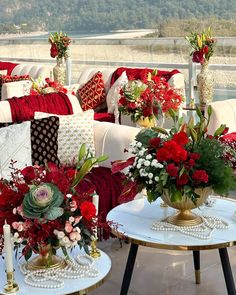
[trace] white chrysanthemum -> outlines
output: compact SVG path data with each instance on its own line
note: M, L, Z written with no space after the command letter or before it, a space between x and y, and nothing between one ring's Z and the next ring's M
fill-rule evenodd
M139 156L143 156L144 155L144 151L142 150L139 151Z
M151 180L153 177L153 173L148 173L148 176Z
M161 163L157 163L156 167L159 168L163 168L164 167Z
M144 164L146 167L150 166L151 162L148 160L147 159L144 163Z
M152 184L154 182L151 180L149 180L149 184Z
M159 181L159 177L157 176L156 175L154 179L157 183Z
M140 169L141 168L141 164L139 162L137 165L137 169Z
M156 167L157 162L158 163L157 159L153 159L151 163L151 167L152 166Z
M137 142L136 146L140 148L141 146L142 148L142 143L141 142Z
M149 153L146 157L147 160L150 160L152 157Z

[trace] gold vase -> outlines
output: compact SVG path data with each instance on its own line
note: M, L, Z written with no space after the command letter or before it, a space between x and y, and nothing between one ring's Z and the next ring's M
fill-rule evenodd
M198 215L192 212L191 210L198 207L204 203L209 195L212 193L212 189L210 187L207 187L203 188L197 188L195 189L195 193L199 195L200 197L196 199L196 203L193 203L191 199L184 195L182 196L182 200L177 202L172 202L168 190L164 190L162 195L161 197L164 202L170 207L174 208L178 210L178 212L166 218L166 221L172 224L179 226L193 226L202 223L202 218Z
M27 263L27 267L29 270L48 269L60 269L65 267L66 265L66 260L63 258L56 255L52 254L52 249L51 245L48 245L44 246L39 246L39 255L38 255L32 259Z
M57 63L55 67L53 69L53 73L54 81L58 82L62 85L64 85L66 80L66 68L63 58L57 58Z
M147 117L143 117L139 119L136 123L137 127L150 128L155 127L157 124L156 118L154 116L151 118Z
M211 74L208 69L208 61L205 61L201 66L201 70L199 74L197 76L197 86L199 97L199 102L201 106L205 106L207 104L212 101L213 97L213 85L214 83L213 78Z

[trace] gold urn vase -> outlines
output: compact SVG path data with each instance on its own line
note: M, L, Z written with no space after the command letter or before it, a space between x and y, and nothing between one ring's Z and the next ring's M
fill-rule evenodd
M151 118L147 117L143 117L139 119L136 123L137 128L138 127L147 128L151 128L157 126L157 122L155 117L154 116Z
M199 195L200 197L196 199L196 203L193 203L191 199L184 195L182 196L182 200L177 202L172 202L168 190L164 190L163 192L162 199L168 206L174 208L178 210L176 213L166 218L165 222L166 221L172 224L179 226L193 226L202 223L202 218L198 215L192 212L191 210L198 207L204 203L209 195L212 193L212 189L210 187L207 187L203 188L197 188L195 189L195 193Z
M51 245L46 245L44 246L39 246L39 255L38 255L30 260L29 260L27 264L27 268L30 270L47 269L60 269L65 267L66 265L66 260L63 258L53 254Z

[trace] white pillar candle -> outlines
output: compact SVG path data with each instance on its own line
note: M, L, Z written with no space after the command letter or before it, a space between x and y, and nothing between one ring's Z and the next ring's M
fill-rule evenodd
M94 192L92 201L96 209L96 216L98 215L99 199L98 193L97 195L96 192ZM97 225L94 230L94 234L96 240L97 238ZM95 220L97 221L97 217Z
M99 201L99 197L95 192L93 195L93 200L92 201L96 209L96 215L98 215Z
M9 272L13 272L13 265L12 248L11 233L11 229L9 224L6 223L6 220L4 225L3 225L4 243L5 252L6 266L6 271Z

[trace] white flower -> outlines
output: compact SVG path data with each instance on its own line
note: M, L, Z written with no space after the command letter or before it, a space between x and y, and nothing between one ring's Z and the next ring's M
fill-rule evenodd
M65 237L65 233L62 231L58 231L57 236L60 240L61 239Z
M139 162L137 165L137 169L140 169L141 168L141 164Z
M140 159L137 161L139 162L137 163L142 165L143 164L145 160L144 159Z
M147 160L150 160L152 157L149 153L146 157Z
M158 176L154 176L156 177L154 178L157 183L159 181L159 177Z
M141 142L137 142L136 146L140 148L141 146L142 148L142 143Z
M150 165L155 167L158 162L157 159L153 159L151 163L152 164Z
M151 180L149 180L149 184L152 184L154 182Z
M15 232L14 235L14 239L17 239L19 237L19 233L17 232Z
M72 194L67 194L66 196L67 198L71 198L72 196Z
M144 163L144 164L146 167L150 166L151 162L148 160L147 159Z
M75 217L71 216L69 218L69 222L72 223L73 223L75 219L73 218Z
M153 177L153 173L149 173L148 176L151 180Z
M144 151L142 150L140 150L139 153L140 156L143 156L144 155Z
M161 163L157 163L156 167L159 168L163 168L164 167Z

